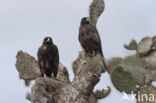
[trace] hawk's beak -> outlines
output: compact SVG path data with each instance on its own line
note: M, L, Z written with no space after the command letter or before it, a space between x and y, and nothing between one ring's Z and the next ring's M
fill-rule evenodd
M48 38L47 40L49 43L50 39L50 38Z
M86 21L89 21L89 18L87 18Z

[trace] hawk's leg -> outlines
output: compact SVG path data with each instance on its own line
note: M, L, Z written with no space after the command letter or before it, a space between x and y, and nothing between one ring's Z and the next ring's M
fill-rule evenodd
M93 57L96 56L96 51L93 51L92 57L93 55Z
M43 74L43 77L46 78L47 78L46 74Z

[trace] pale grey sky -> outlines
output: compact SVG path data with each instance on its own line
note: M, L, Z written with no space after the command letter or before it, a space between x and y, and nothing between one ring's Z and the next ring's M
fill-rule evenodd
M45 36L51 36L56 45L58 46L60 54L60 61L67 67L70 72L70 77L72 81L73 75L71 69L71 64L73 60L77 57L78 53L81 49L80 45L78 41L78 31L80 20L83 16L88 16L88 7L92 0L0 0L0 62L0 103L29 103L25 98L26 92L30 90L24 86L23 81L19 80L17 72L14 66L16 60L15 56L16 56L17 51L21 49L27 52L36 57L37 49L41 45L42 41ZM156 35L156 5L156 0L105 0L106 5L105 10L103 14L99 19L97 27L99 31L102 40L103 50L104 54L107 59L116 56L123 56L135 53L133 52L129 52L123 48L123 44L128 42L134 38L139 41L142 37L147 36L151 36ZM95 89L100 88L102 89L109 85L114 89L108 97L98 102L100 103L135 103L130 101L121 101L122 94L115 89L112 85L108 74L106 73L102 75L100 83L96 87Z

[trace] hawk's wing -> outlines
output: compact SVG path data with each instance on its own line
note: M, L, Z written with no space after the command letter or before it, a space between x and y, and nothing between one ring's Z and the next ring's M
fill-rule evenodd
M98 32L95 26L88 24L90 25L81 26L79 30L79 40L83 49L86 48L88 48L89 45L93 47L94 48L96 48L101 51L101 40Z
M46 51L46 47L45 46L41 46L38 50L37 54L38 60L38 62L41 72L43 71L43 64L44 60L42 59L44 59L43 55Z
M53 45L54 49L53 48L54 52L53 50L54 55L52 56L54 56L53 58L54 68L56 69L53 69L54 76L56 77L58 72L59 58L59 54L58 49L56 45Z
M59 54L58 49L56 45L54 45L54 60L55 64L54 62L55 66L58 66L59 62Z
M102 51L101 48L102 50L101 45L101 40L98 32L95 26L89 25L89 27L87 28L89 28L87 32L88 32L88 38L92 43L93 47L97 48L99 51Z

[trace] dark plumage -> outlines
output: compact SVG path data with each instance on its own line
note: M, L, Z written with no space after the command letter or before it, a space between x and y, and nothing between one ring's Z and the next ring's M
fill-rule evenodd
M53 73L55 77L57 76L59 61L59 55L57 47L54 43L53 45L53 42L51 38L52 37L46 37L46 39L45 37L42 45L38 50L37 57L38 55L38 61L40 69L42 76L42 78L45 74L47 77L51 77L51 73Z
M86 54L93 54L94 51L97 55L98 53L102 54L101 42L98 31L97 31L96 27L90 24L89 22L89 18L85 17L86 18L82 18L81 23L79 30L79 41L83 49L85 50Z
M82 47L85 51L86 55L90 56L91 55L96 54L94 55L98 54L101 54L103 56L102 48L101 44L101 40L98 32L96 28L97 27L91 24L90 23L89 18L87 17L85 17L81 19L81 24L79 30L79 41ZM105 67L106 70L106 65L105 60L104 58L103 60ZM105 70L101 71L104 72L104 71Z

